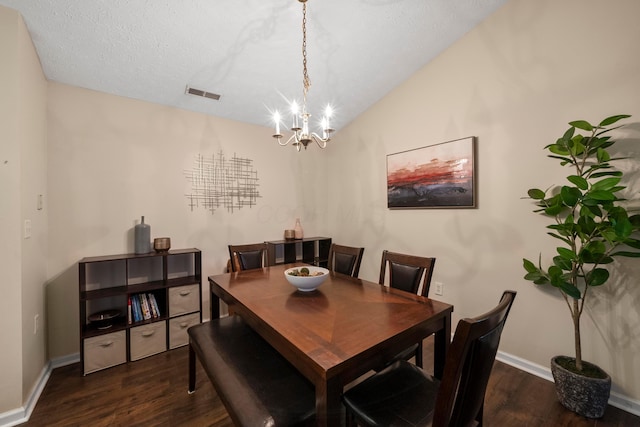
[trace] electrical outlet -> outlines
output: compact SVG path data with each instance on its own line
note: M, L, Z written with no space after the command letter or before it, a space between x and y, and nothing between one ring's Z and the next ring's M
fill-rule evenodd
M440 296L444 295L443 294L444 284L441 282L434 282L435 287L434 291L435 295Z
M36 314L34 317L34 335L36 335L39 331L40 327L39 322L40 324L39 315L40 314Z

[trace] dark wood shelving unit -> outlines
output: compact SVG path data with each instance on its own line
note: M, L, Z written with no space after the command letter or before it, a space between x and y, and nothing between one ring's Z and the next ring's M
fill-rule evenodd
M202 321L202 272L201 250L194 248L144 254L126 254L86 257L79 261L80 356L84 375L119 364L149 356L168 349L188 344L187 327ZM128 316L128 304L132 296L153 294L159 309L158 315L151 318L136 321ZM105 310L118 310L121 314L101 329L88 320L90 315Z
M329 250L331 245L331 238L325 237L311 237L309 238L271 241L266 241L267 247L267 258L269 265L285 264L299 262L310 264L323 267L327 266Z

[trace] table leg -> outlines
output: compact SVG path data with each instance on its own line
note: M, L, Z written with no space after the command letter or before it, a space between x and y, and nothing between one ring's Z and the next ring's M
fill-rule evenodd
M342 406L341 397L343 386L337 379L331 379L316 385L316 426L331 427L343 425L344 411Z
M189 395L195 391L196 375L196 357L195 352L189 343L188 364L188 389Z
M210 320L216 319L220 318L220 301L219 297L212 292L211 287L211 282L209 282L209 286L210 306Z
M434 338L434 376L439 379L442 379L446 357L449 348L451 336L451 316L449 315L443 319L443 328L437 331Z

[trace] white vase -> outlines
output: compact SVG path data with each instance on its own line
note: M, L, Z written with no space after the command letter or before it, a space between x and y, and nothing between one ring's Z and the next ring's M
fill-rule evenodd
M301 219L297 218L295 224L294 231L294 235L295 239L302 239L303 237L303 229L301 225L300 220Z

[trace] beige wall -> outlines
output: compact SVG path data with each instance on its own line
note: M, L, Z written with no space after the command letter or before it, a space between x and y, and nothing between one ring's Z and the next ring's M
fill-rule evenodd
M546 368L551 355L573 352L569 316L557 295L537 288L522 279L521 258L551 253L555 243L545 236L545 221L532 213L529 201L521 199L529 188L550 186L564 176L555 163L546 158L543 147L564 132L568 121L576 119L598 120L610 114L631 113L633 125L617 133L624 141L620 151L633 157L622 165L638 183L640 58L635 54L640 31L634 21L640 10L636 0L585 0L541 1L513 0L339 133L326 152L311 148L305 154L277 146L267 129L58 84L48 84L46 150L41 144L40 88L23 101L17 97L28 81L40 85L19 15L0 6L0 50L9 66L0 67L1 98L0 111L2 149L0 191L10 203L0 203L0 229L5 245L0 247L3 277L0 315L4 325L2 339L18 352L0 352L0 412L19 407L44 356L41 338L33 333L33 317L42 307L39 266L47 262L46 319L49 359L78 353L77 261L85 256L133 251L132 226L144 214L154 237L171 236L173 246L202 248L204 276L224 271L227 244L276 239L300 216L307 235L331 235L339 243L366 246L360 277L376 281L381 251L386 249L437 256L434 280L445 283L443 299L454 304L456 318L477 314L495 304L504 288L516 289L518 296L500 350ZM472 135L478 136L478 210L387 210L385 187L385 160L387 154ZM637 328L639 291L634 281L640 270L633 262L623 262L615 286L599 290L583 319L585 357L610 371L616 392L640 400L639 343ZM221 151L254 160L262 197L256 206L231 213L221 209L213 215L202 209L190 210L185 195L190 189L183 171L191 168L195 154L209 155ZM21 238L22 220L31 217L35 236L27 243ZM45 212L33 211L37 194L45 193ZM41 171L46 170L47 188L43 189ZM35 130L25 124L33 114ZM627 298L609 298L624 292ZM33 273L25 267L37 264Z
M48 180L50 227L49 283L47 289L50 356L54 358L79 352L77 261L87 256L133 252L133 227L143 214L153 237L169 236L173 248L196 247L203 251L203 276L224 272L228 257L228 243L250 243L283 238L283 229L294 227L295 217L300 217L308 237L318 232L315 220L304 210L305 190L315 184L309 177L314 167L314 153L298 153L291 147L280 148L272 137L270 129L53 83L49 85L48 121L49 125ZM201 208L191 211L186 195L191 190L184 171L192 169L196 154L210 156L221 151L228 157L237 156L251 159L258 174L260 198L255 206L229 212L221 208L213 214ZM208 318L208 283L204 281L205 318Z
M630 126L616 133L624 142L619 144L620 153L633 158L620 164L632 183L628 196L639 206L640 102L640 58L637 54L640 29L636 22L640 12L640 2L633 0L550 0L540 1L512 0L337 135L327 158L330 196L327 206L328 229L341 243L366 246L360 277L376 281L382 249L387 249L438 257L432 280L444 282L444 300L455 304L455 318L477 315L495 304L505 288L519 291L500 350L547 368L552 355L573 353L572 327L569 312L558 294L541 289L523 280L522 257L536 258L541 249L549 260L554 254L555 242L546 235L546 221L532 213L531 201L522 199L531 187L546 188L566 177L556 162L547 158L543 147L561 136L571 120L584 119L596 122L609 115L625 113L633 115ZM386 154L476 135L478 208L457 210L387 210L386 205ZM620 263L616 280L605 289L597 289L583 317L583 357L604 367L613 377L614 391L640 400L640 335L637 326L640 313L639 262L626 259Z
M46 210L37 211L37 194L43 194L46 186L46 82L28 32L19 14L12 10L0 6L0 54L3 58L3 65L0 69L0 114L2 147L0 162L0 192L2 199L0 206L0 227L3 244L0 248L2 279L2 296L0 306L3 350L0 354L0 413L20 406L31 393L47 361L44 327L44 284L46 279L47 223ZM32 236L28 239L22 239L22 226L25 219L31 220ZM34 318L37 314L41 320L40 329L34 332Z
M47 362L46 336L45 285L47 279L46 268L48 249L48 231L46 202L47 196L46 188L47 162L46 110L47 84L38 57L25 24L21 18L19 22L20 74L18 85L19 97L16 103L19 113L17 125L19 129L21 145L21 197L22 219L31 221L31 237L22 241L22 295L23 399L27 399ZM38 199L41 194L42 198L40 205Z
M0 137L1 143L0 174L0 193L3 199L0 203L0 233L4 242L0 246L1 280L0 285L4 296L0 300L0 324L5 325L0 329L3 345L15 351L0 351L0 412L19 407L22 403L22 384L21 380L22 364L22 347L20 322L21 316L21 258L20 165L20 145L18 141L18 130L15 124L19 115L14 106L18 95L16 83L19 75L18 31L20 15L0 6L0 54L3 58L3 65L0 69L0 107Z

